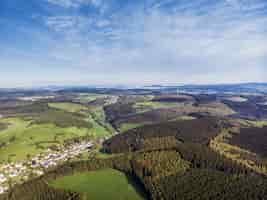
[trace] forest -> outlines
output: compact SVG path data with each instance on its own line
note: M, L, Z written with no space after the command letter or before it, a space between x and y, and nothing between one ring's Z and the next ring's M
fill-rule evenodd
M52 99L37 99L40 97L20 97L33 99L33 101L21 100L4 102L0 105L2 117L0 121L1 138L0 149L1 153L0 157L5 170L4 177L9 177L17 170L16 165L29 170L11 179L5 179L3 186L8 188L0 196L0 200L90 200L91 181L87 180L87 175L105 172L107 178L114 169L124 180L121 194L134 195L138 199L159 200L205 200L209 199L220 200L236 199L245 200L262 200L267 199L266 154L266 121L253 121L236 117L241 113L236 113L220 101L214 102L214 99L231 98L213 95L132 95L82 94L67 94L61 93ZM79 153L75 156L56 163L53 167L44 168L46 162L57 160L52 156L65 154ZM27 172L35 172L34 165L37 161L45 164L40 167L41 175L36 175ZM91 145L83 151L77 150L79 145L84 145L86 140ZM115 185L121 183L122 179L108 179ZM103 188L99 179L100 187L94 186L100 192ZM67 187L69 181L73 181L73 188ZM118 193L118 188L114 187L112 194ZM128 186L135 193L127 193ZM12 170L7 170L7 165L11 166ZM25 175L29 176L27 180L23 180ZM239 100L243 98L232 97ZM251 101L256 100L251 97Z

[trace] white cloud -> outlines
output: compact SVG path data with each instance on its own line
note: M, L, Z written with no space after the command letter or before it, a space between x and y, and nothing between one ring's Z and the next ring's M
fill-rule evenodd
M76 32L78 33L83 30L85 29L89 29L92 22L89 18L84 17L80 16L52 16L54 17L49 17L45 18L45 24L51 29L57 32L62 33L72 33Z
M66 8L77 8L82 6L91 4L92 5L96 7L100 7L102 4L102 0L47 0L48 3L59 6Z
M146 82L167 82L171 83L180 82L192 83L255 81L263 81L267 80L263 73L266 69L267 45L267 16L261 14L260 9L265 5L263 0L253 4L250 0L233 0L221 1L211 4L207 4L207 0L184 1L185 3L167 8L165 7L167 2L151 0L151 6L145 9L141 6L134 9L122 9L105 16L100 15L93 18L80 14L48 17L45 21L46 26L57 33L62 34L62 39L56 41L48 52L49 57L79 70L88 72L89 76L98 76L102 73L107 74L111 81ZM96 6L103 6L103 1L89 0ZM67 7L73 6L74 0L65 0Z
M80 6L82 1L80 0L46 0L50 3L58 6L66 7L64 8L76 7Z
M267 2L265 2L261 0L226 0L227 3L232 6L236 8L237 9L239 9L245 11L251 11L261 9L265 7L266 7L267 3Z

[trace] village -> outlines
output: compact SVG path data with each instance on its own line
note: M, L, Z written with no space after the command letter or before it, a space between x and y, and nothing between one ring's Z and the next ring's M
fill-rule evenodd
M17 184L23 183L30 179L38 177L44 174L48 170L53 168L65 162L91 150L94 145L92 141L84 141L79 143L75 143L66 147L61 147L57 150L53 150L49 148L45 151L28 160L23 161L19 162L11 162L7 164L0 164L0 194L7 192L10 188Z

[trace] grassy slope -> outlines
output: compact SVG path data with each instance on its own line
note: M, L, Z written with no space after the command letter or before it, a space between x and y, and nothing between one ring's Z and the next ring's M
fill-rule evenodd
M146 101L142 102L137 102L134 106L136 109L142 111L140 112L148 111L152 109L169 108L173 108L179 106L179 104L177 103L171 103L157 102L149 101Z
M86 94L81 94L75 99L82 103L88 103L97 99L98 98L104 97L107 95L101 94L88 93Z
M87 120L92 124L92 129L91 127L90 132L93 136L98 137L107 136L111 134L102 126L97 123L92 117L93 116L89 116Z
M7 128L7 125L3 123L0 123L0 131L1 131Z
M24 121L20 119L16 118L5 119L5 121L9 123L9 127L5 130L0 132L0 142L9 142L10 138L15 137L15 140L10 143L5 147L0 149L0 161L7 160L9 155L15 154L12 160L19 160L27 158L27 154L33 155L41 152L44 149L37 148L35 144L39 142L44 142L44 147L46 142L55 141L55 137L57 142L62 143L64 140L89 134L96 134L95 132L91 133L89 129L73 127L65 128L56 127L55 125L51 124L36 124L30 125L30 121ZM51 145L51 143L47 143L47 145Z
M44 124L51 123L63 128L65 128L75 126L81 128L91 128L92 124L89 123L85 121L85 117L82 115L78 113L74 113L68 112L62 110L52 109L47 109L47 110L43 112L32 118L31 117L25 118L28 119L33 119L35 123L42 124Z
M110 132L95 120L90 113L87 107L79 104L71 103L49 103L49 107L38 105L29 108L29 113L39 109L44 109L37 116L38 120L24 120L17 118L0 119L0 124L9 124L7 128L3 130L0 129L0 144L6 144L5 147L0 148L0 161L7 161L9 156L13 154L12 161L21 160L26 158L28 154L34 155L43 151L42 147L45 148L52 145L51 141L59 143L63 143L64 140L87 135L95 136L95 138L110 135ZM103 118L103 111L98 109L94 109L94 114L100 118ZM83 113L79 118L75 115L80 113ZM43 143L38 147L35 143ZM55 123L53 122L58 122L59 124Z
M82 111L87 111L88 109L88 114L89 116L85 119L92 124L92 128L90 130L90 134L96 137L100 137L105 136L109 134L107 130L105 128L95 121L92 115L93 113L96 117L96 119L100 120L104 123L105 119L104 121L105 116L102 108L100 107L98 107L90 108L91 114L89 114L89 108L85 106L79 104L71 103L49 103L49 106L53 108L64 110L64 111L69 112L78 113Z
M49 103L49 105L48 103L49 107L63 110L69 112L80 112L82 110L87 110L87 107L79 104L71 103Z
M92 123L93 127L89 129L85 128L70 127L66 128L62 128L58 127L53 124L31 124L30 126L31 121L25 121L18 118L11 118L7 119L3 119L4 122L9 123L9 126L6 130L0 131L0 142L10 143L7 146L0 149L0 161L7 161L9 156L13 154L17 155L12 158L13 161L17 160L21 160L26 158L28 154L34 155L43 151L43 149L37 148L35 144L39 142L43 142L42 146L48 146L52 144L50 143L45 144L45 142L56 141L62 144L64 140L73 138L87 135L91 135L95 137L104 136L109 134L104 128L100 126L91 118L87 119ZM9 142L12 137L15 137L15 141Z
M87 107L78 104L70 103L50 103L48 107L59 109L57 112L57 116L52 115L52 117L50 113L46 115L49 120L45 123L36 123L32 121L26 121L19 118L0 119L0 123L9 124L8 128L4 130L0 130L0 143L4 143L8 144L8 145L0 149L0 161L7 161L9 156L13 154L17 156L12 156L12 161L22 160L26 158L28 154L34 155L43 151L43 149L37 148L36 143L42 142L41 147L45 148L53 144L51 141L54 141L62 144L64 140L82 136L89 135L96 137L94 138L106 136L110 134L108 130L95 121L89 113L84 113L84 119L81 118L84 124L88 123L91 126L81 128L75 127L75 123L67 123L71 118L66 118L66 114L70 115L70 112L74 113L78 113L82 110L83 111L88 109ZM60 127L53 124L51 120L54 117L61 120L63 124L65 123L73 125L72 127ZM95 110L95 115L103 115L99 110ZM15 138L14 142L11 140Z
M58 179L51 184L54 188L66 189L74 191L83 194L84 199L101 200L105 199L116 200L139 200L143 199L129 182L126 176L122 173L118 171L111 169L104 170L96 171L86 173L82 173L64 177Z
M141 126L145 124L139 123L123 123L122 125L121 123L120 129L119 127L120 132L124 132L128 130L136 128Z
M95 121L95 126L98 127L96 126L103 128L101 129L105 129L105 132L109 132L107 133L112 134L114 131L113 126L112 128L111 124L107 123L105 113L103 109L103 107L99 106L95 106L97 107L90 107L89 110L90 115L89 118L92 122L92 120Z

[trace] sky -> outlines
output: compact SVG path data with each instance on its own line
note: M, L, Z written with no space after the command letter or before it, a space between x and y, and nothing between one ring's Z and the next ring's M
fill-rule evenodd
M267 0L261 0L104 0L0 0L0 87L38 86L51 85L108 85L112 84L135 85L162 84L168 85L183 84L206 84L252 82L267 82Z

